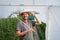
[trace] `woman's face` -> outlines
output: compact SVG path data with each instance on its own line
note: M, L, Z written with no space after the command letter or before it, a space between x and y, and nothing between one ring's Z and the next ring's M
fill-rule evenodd
M24 20L27 20L28 18L28 13L24 12L26 13L24 13L21 15Z

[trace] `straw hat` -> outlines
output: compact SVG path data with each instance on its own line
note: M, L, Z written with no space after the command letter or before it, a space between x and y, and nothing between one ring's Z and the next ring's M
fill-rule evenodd
M31 11L25 10L21 10L19 13L19 15L22 15L23 13L27 13L29 16L30 12Z

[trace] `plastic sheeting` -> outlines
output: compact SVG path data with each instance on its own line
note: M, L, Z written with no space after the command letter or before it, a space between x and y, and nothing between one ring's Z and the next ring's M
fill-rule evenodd
M35 11L39 13L40 14L36 14L39 18L41 20L46 23L46 18L47 10L48 10L47 6L0 6L0 18L7 18L9 15L15 11L19 11L25 9L26 10Z
M49 10L48 18L47 27L48 30L47 31L48 34L46 35L48 35L46 39L47 40L60 40L60 7L50 7Z

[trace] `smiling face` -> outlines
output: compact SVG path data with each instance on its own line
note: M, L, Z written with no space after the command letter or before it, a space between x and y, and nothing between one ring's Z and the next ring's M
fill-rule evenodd
M28 13L27 12L23 12L25 13L21 13L23 14L21 15L23 19L23 20L27 20L28 18Z

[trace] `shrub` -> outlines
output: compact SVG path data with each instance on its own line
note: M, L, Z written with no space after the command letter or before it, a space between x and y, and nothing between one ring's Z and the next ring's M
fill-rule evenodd
M0 40L13 40L15 35L15 27L18 20L15 18L4 18L0 19Z

